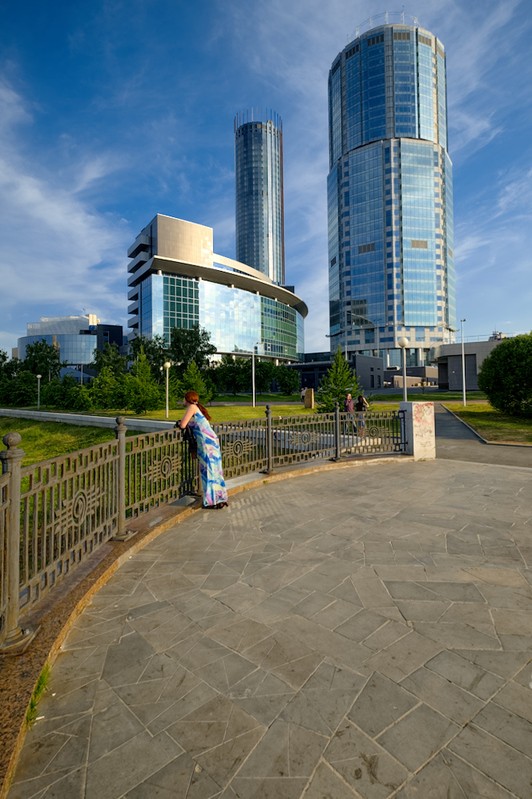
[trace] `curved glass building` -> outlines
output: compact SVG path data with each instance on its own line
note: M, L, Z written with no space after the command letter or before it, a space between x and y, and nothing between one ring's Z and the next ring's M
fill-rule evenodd
M335 59L329 72L329 148L328 207L330 324L331 349L368 354L379 352L390 367L401 363L400 338L408 338L408 365L426 364L431 346L451 340L456 324L453 249L453 208L452 165L447 150L446 67L444 46L432 33L415 25L389 23L387 15L384 23L357 36Z
M236 226L236 259L253 267L266 275L276 284L285 285L284 228L282 120L274 111L259 112L252 110L235 116Z
M169 343L172 328L190 328L197 324L208 331L218 354L249 354L255 351L260 356L282 361L296 361L303 351L303 321L308 312L306 304L290 290L278 284L257 269L213 252L213 229L206 226L158 214L140 233L129 249L129 326L135 334L150 337L161 334Z

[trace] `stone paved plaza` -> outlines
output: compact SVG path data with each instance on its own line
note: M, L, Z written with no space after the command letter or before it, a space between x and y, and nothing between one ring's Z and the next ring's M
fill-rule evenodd
M235 495L227 511L200 511L161 535L122 567L80 616L54 666L48 690L38 707L41 718L28 733L9 799L118 799L236 799L385 799L499 799L532 797L532 474L530 469L442 460L419 462L403 459L364 462L279 481Z

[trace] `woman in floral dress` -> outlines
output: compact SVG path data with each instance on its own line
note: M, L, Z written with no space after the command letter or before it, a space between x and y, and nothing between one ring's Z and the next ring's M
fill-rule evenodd
M186 411L179 423L180 428L184 429L188 426L194 435L197 443L203 494L203 509L219 509L228 506L228 495L223 475L220 445L217 437L209 422L210 416L207 410L199 401L199 395L194 391L188 391L185 395L184 400Z

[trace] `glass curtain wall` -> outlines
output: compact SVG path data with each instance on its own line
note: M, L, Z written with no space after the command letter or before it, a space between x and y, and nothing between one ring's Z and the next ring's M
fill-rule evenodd
M456 326L454 293L452 167L447 148L445 53L442 45L431 33L416 26L386 24L368 31L349 44L334 60L329 75L329 138L330 168L328 184L330 333L332 349L347 347L347 351L371 354L378 349L389 365L400 365L401 353L397 341L404 335L410 340L410 363L424 364L434 343L448 340L449 330Z

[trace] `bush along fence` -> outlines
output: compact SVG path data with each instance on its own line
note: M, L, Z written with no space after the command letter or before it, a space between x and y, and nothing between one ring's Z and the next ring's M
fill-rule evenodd
M26 647L32 633L21 626L20 617L99 547L111 540L124 540L128 536L127 522L153 508L199 492L199 477L196 464L179 428L127 437L125 417L116 417L115 440L30 466L22 467L24 454L19 433L8 433L3 439L6 449L0 452L2 471L0 478L0 651L19 651ZM267 405L264 419L214 425L220 440L226 480L258 471L270 473L276 468L318 459L338 460L345 456L407 452L407 423L404 411L366 414L363 423L336 408L335 413L275 418Z

